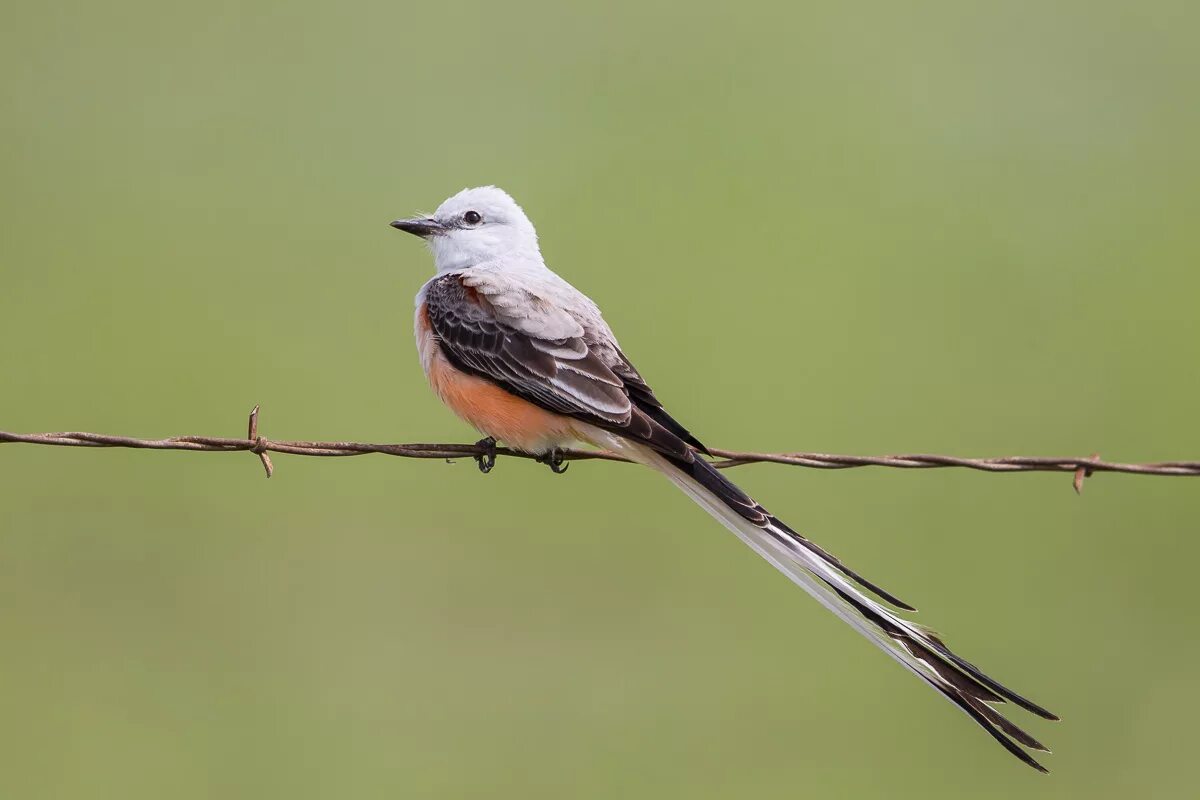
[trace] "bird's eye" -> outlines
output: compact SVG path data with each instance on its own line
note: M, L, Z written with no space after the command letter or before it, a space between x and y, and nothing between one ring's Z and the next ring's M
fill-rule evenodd
M481 214L471 209L464 214L463 219L468 225L478 225L482 220Z

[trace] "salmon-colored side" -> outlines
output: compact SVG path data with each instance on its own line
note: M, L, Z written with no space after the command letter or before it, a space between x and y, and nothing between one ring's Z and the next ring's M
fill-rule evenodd
M547 411L510 393L490 382L459 370L446 359L432 333L425 305L421 303L415 313L415 330L422 364L431 387L443 402L461 418L481 432L518 450L541 454L553 448L571 444L579 440L572 418Z

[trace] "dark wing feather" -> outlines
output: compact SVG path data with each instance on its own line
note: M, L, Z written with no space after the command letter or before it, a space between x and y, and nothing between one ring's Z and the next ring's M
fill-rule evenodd
M522 332L503 321L485 295L462 283L458 275L450 273L427 286L425 300L429 322L443 353L457 368L486 379L547 410L580 419L647 444L669 456L690 462L695 456L689 444L695 440L662 410L650 389L628 362L606 342L587 342L583 336L548 340Z
M623 380L631 402L651 419L682 440L706 455L710 454L707 448L681 424L668 414L647 383L623 354L618 352L619 362L612 370Z

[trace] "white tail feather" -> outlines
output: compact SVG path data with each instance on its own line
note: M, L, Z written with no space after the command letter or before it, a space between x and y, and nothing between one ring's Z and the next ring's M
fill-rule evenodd
M904 618L872 598L813 550L795 543L804 539L770 519L763 527L748 520L709 489L651 448L596 429L589 438L596 444L659 471L748 546L824 606L916 676L950 700L1018 758L1041 772L1046 770L1004 734L1010 735L1026 746L1046 751L1045 747L997 713L986 703L1003 703L1005 696L1044 718L1057 719L1054 715L1001 686L950 652L934 633ZM891 633L881 625L892 625Z

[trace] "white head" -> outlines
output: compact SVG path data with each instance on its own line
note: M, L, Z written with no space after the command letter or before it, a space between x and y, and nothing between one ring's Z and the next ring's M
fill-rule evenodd
M423 238L432 250L438 272L461 269L503 257L533 258L540 263L541 259L535 229L518 204L505 191L493 186L465 189L444 201L433 215L396 220L392 226Z

